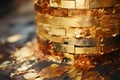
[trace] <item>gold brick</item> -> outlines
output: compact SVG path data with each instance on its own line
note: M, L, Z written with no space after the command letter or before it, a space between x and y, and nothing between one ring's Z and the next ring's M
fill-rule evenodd
M74 49L74 45L70 45L57 43L54 43L53 46L54 51L60 51L64 53L74 53L75 52Z
M62 26L54 26L49 24L45 24L38 21L36 21L37 23L37 25L49 26L49 28L66 28Z
M99 48L97 47L75 47L75 54L96 54L100 53Z
M76 0L76 9L80 9L89 8L89 0Z
M75 9L75 0L61 0L61 6L59 7L64 8Z
M62 43L63 38L59 36L53 36L48 33L51 31L50 25L48 25L42 24L38 22L37 25L37 32L39 36L43 39L46 39L51 41L52 42L57 42ZM54 31L56 31L55 29ZM52 29L53 29L53 28L52 27ZM65 31L64 30L64 32L65 32ZM56 33L56 35L57 35L57 34ZM65 35L65 34L64 33L64 35Z
M80 17L76 18L64 17L57 17L45 15L40 15L40 13L38 17L37 17L39 22L46 24L48 24L56 26L61 26L70 27L68 26L77 27L88 27L97 26L98 23L96 22L95 18L91 17Z
M48 31L49 34L59 36L60 35L65 36L65 29L54 28L50 28L49 33Z
M49 42L55 42L62 43L63 42L63 38L59 36L58 37L56 36L50 36L49 40L51 41Z
M75 36L75 29L71 28L67 29L66 30L66 37L70 38Z
M63 49L62 50L63 52L70 53L74 53L74 45L70 45L62 44Z
M37 36L41 39L46 41L49 40L51 42L55 42L62 43L63 42L63 38L59 36L60 37L54 36L52 36L45 32L41 29L39 30L37 30Z

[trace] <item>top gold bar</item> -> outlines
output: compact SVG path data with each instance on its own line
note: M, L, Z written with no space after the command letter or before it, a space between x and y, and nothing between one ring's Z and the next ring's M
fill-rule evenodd
M113 7L120 3L120 0L38 0L38 1L40 4L45 2L46 3L47 2L50 6L51 7L63 8L72 9L87 9L98 8L102 8Z

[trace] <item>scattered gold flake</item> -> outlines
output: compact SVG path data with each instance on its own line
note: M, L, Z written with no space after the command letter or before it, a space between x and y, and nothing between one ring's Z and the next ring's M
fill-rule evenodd
M18 41L22 39L22 35L18 34L11 36L7 38L7 42L13 43Z

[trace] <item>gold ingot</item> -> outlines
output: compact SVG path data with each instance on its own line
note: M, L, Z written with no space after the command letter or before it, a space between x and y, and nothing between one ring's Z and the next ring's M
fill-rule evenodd
M99 47L85 47L83 48L79 47L75 47L75 54L96 54L101 53Z
M57 43L53 43L53 46L52 44L54 51L60 51L64 53L74 53L75 52L74 49L74 45L70 45Z
M78 27L88 27L97 26L98 24L94 18L95 17L81 17L77 18L63 17L56 17L47 15L37 14L37 18L39 21L40 22L46 24L48 24L56 26L62 26L69 27L67 26Z

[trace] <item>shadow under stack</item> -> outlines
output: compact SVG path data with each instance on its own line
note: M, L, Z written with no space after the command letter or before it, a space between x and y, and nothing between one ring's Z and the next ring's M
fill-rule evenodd
M65 61L69 60L68 64L77 64L77 62L81 63L83 58L84 63L89 64L90 64L88 59L91 57L100 56L112 53L118 51L120 48L120 4L119 6L120 0L37 0L35 4L35 8L37 16L36 17L36 25L37 23L36 29L39 47L43 54L49 56L59 62L60 60L64 62ZM85 58L85 57L89 57L89 58Z

